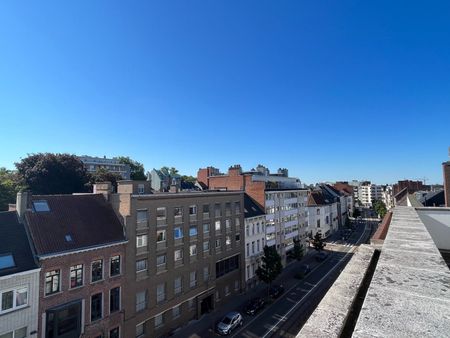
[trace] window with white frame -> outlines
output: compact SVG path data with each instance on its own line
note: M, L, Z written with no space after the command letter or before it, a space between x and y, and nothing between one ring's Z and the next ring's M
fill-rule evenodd
M49 271L45 273L45 295L48 295L56 293L60 291L60 270L59 269L55 270Z
M70 288L74 288L79 287L83 285L83 266L82 264L78 264L70 267Z
M189 206L189 215L197 215L197 207L196 205L193 205Z
M147 245L147 239L148 239L147 235L137 235L136 238L136 246L137 248L146 247Z
M178 249L174 251L174 261L181 261L183 258L183 251L182 249Z
M157 242L162 242L166 241L166 230L158 230L157 233Z
M3 313L24 307L28 305L28 289L25 287L19 288L0 292L0 314Z
M215 223L215 229L216 231L220 231L221 229L221 222L220 220L216 220Z
M193 256L197 255L197 245L195 244L191 245L190 246L190 256Z
M231 238L228 234L226 237L225 243L226 241L226 245L231 245Z
M215 248L218 249L221 247L221 240L220 239L216 239L215 242Z
M0 335L0 338L26 338L27 336L27 327L22 327L22 328L14 330L14 331L7 332Z
M183 238L183 231L182 227L175 227L174 230L174 240Z

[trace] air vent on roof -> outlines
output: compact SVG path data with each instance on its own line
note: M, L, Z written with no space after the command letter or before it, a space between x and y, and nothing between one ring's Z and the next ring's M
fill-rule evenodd
M0 257L0 270L3 269L5 269L15 267L15 263L12 254L8 253L9 254L1 254Z
M71 236L72 235L65 235L65 241L68 242L72 242L73 240Z
M36 212L46 212L50 211L48 204L46 200L35 200L37 201L33 201L33 205L35 213Z

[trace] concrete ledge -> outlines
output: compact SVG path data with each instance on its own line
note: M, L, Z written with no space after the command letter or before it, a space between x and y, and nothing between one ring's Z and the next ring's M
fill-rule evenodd
M346 320L362 282L369 265L375 249L367 245L361 245L356 251L351 259L336 281L327 293L296 337L339 337Z

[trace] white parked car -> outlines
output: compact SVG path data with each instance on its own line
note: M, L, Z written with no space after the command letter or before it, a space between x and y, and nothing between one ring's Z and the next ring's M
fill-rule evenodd
M229 313L223 317L221 321L217 323L216 327L216 331L220 334L222 335L226 335L230 334L232 330L236 328L237 326L241 326L243 323L243 319L241 314L237 312L231 312Z

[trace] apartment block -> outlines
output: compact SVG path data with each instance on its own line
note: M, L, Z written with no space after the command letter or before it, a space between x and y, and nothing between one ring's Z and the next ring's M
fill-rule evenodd
M326 238L338 229L339 222L338 221L338 210L337 201L329 200L322 190L318 189L310 192L308 196L308 200L307 204L308 208L308 226L309 236L315 236L317 232L320 232L324 238Z
M69 337L105 337L114 338L125 337L122 330L124 315L122 304L124 292L123 287L125 271L124 261L126 240L121 223L111 206L101 194L73 195L46 195L34 196L25 192L18 195L17 212L25 224L32 241L38 263L41 269L39 279L38 337L46 338Z
M264 209L250 197L246 193L244 199L245 231L244 235L245 239L245 280L247 289L250 289L260 283L255 273L261 262L261 258L263 254L263 249L266 244L265 221L266 223L265 213Z
M15 211L8 212L0 212L0 237L1 241L0 248L0 337L5 338L14 338L37 337L38 321L39 269L33 257L24 226L20 223L17 215Z
M122 176L123 179L126 180L130 179L131 174L131 170L130 165L122 163L116 158L95 157L85 155L77 157L83 162L85 168L88 173L95 173L98 169L102 168L108 170L109 172L116 173Z
M108 187L96 187L97 192L103 192L123 220L129 241L126 247L126 291L127 296L124 300L125 320L124 337L162 337L219 306L240 293L245 284L244 275L244 195L242 191L180 192L152 193L150 182L118 181L118 193L112 194Z

